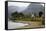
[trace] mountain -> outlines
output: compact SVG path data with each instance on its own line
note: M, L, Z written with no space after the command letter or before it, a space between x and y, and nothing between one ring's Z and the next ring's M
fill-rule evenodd
M44 15L45 10L44 12L44 7L40 4L35 4L31 3L28 7L24 7L12 6L8 6L8 16L12 15L10 14L16 11L20 13L21 12L26 15L32 14L33 12L33 14L36 13L38 17L39 12L42 11Z
M21 12L26 15L34 13L36 13L38 17L38 15L41 10L44 14L44 7L40 4L32 4L34 3L30 4L24 11Z
M10 17L11 13L12 13L16 11L17 11L18 7L12 6L8 6L8 14Z
M12 15L10 14L17 11L19 13L25 10L26 7L22 7L14 6L8 6L8 16Z

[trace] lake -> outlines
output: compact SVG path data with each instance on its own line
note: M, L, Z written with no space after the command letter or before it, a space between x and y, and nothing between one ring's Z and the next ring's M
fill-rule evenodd
M14 29L23 27L29 24L20 23L16 22L8 21L8 29Z

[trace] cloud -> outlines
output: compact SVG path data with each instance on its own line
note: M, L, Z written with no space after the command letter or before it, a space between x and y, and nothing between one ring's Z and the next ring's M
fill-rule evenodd
M23 6L27 7L30 3L26 3L16 2L8 2L8 6L14 6L23 7Z

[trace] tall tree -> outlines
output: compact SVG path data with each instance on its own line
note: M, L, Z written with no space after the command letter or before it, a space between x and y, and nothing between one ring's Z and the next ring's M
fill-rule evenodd
M39 13L40 18L42 16L43 12L41 10Z

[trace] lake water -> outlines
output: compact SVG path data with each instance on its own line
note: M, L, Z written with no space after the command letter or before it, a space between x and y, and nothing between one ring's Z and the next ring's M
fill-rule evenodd
M8 22L8 29L14 29L23 27L29 24L20 23L9 21Z

